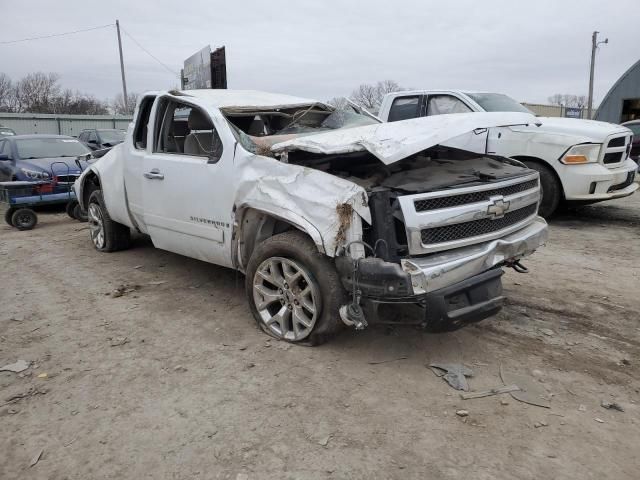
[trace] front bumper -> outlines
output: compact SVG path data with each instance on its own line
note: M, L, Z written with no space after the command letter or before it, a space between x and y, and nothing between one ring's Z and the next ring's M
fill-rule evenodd
M548 236L547 223L541 217L537 217L531 224L511 234L489 242L453 250L427 257L406 259L401 260L402 269L410 275L413 293L417 295L431 292L442 289L463 281L495 267L503 265L508 261L517 260L532 253L546 242Z
M614 188L620 185L625 184L630 174L637 171L638 166L632 159L628 159L617 168L608 168L598 163L579 165L564 165L559 172L563 186L565 199L569 201L589 201L593 202L624 197L630 195L638 189L638 184L633 182L623 188Z
M358 261L357 286L363 297L385 302L421 303L427 294L458 284L492 269L498 268L509 261L514 261L531 254L545 243L548 235L546 222L539 216L532 223L517 231L498 239L423 257L402 259L401 264L386 262L379 258L367 257ZM352 291L353 269L352 261L347 257L336 257L336 263L343 285L347 291Z

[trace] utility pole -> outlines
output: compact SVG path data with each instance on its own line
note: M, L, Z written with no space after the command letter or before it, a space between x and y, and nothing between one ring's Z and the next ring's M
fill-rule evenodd
M598 31L594 31L592 35L592 49L591 53L590 74L589 84L588 105L588 119L592 118L593 92L594 75L595 63L596 52L599 44L608 44L608 38L601 42L597 42Z
M119 20L116 20L116 25L118 42L120 63L121 69L122 84L123 90L123 100L126 112L128 112L128 101L126 84L124 67L122 46L120 30Z

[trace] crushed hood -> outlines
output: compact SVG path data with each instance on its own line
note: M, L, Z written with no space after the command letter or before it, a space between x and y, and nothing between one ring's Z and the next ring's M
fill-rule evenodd
M277 153L297 150L321 154L341 154L362 151L368 151L384 163L388 165L410 156L428 148L438 145L478 129L506 126L533 125L538 121L533 115L524 113L504 112L488 112L484 113L452 114L434 116L389 123L344 129L296 138L272 145L271 151Z

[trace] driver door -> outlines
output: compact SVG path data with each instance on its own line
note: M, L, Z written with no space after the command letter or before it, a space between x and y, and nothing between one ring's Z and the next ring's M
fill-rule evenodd
M143 199L144 221L155 247L224 266L231 266L231 242L233 195L233 145L223 145L212 118L203 108L172 98L159 98L156 108L153 143L151 150L144 158L143 177Z

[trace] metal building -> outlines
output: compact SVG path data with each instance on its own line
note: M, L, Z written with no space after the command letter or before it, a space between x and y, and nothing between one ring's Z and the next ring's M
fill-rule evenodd
M601 103L595 115L596 120L604 121L618 124L626 121L640 118L640 59L621 76L609 91Z
M77 115L17 113L0 113L0 125L11 128L18 134L59 134L73 136L77 136L83 129L102 128L108 129L113 128L127 130L128 124L132 121L132 117L128 116L93 115Z

